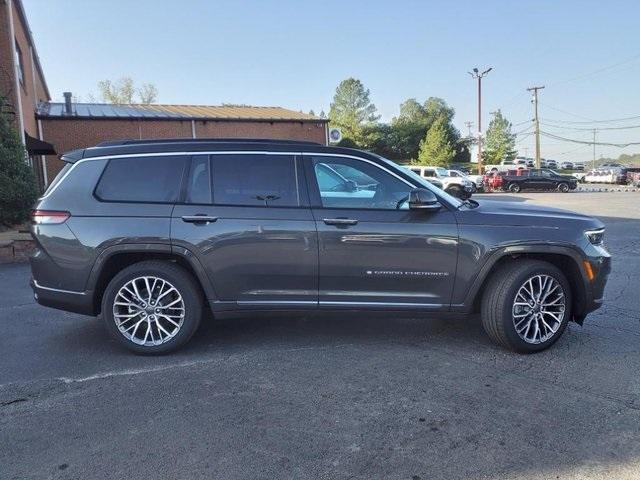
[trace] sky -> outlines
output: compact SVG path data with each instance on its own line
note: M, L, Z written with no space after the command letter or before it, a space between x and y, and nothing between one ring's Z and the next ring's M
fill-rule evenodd
M534 156L532 129L533 108L527 87L542 85L539 109L543 131L574 140L592 141L592 128L598 126L597 141L613 143L640 142L640 128L616 128L640 125L640 39L638 35L639 1L614 0L606 2L586 0L384 1L284 0L280 1L154 0L23 0L36 45L53 100L62 101L62 91L71 91L81 99L97 94L97 81L130 76L138 83L155 83L159 92L158 103L214 105L224 103L276 106L305 111L328 111L337 84L352 76L364 82L384 122L398 114L400 103L409 98L441 97L456 110L454 123L466 135L465 121L474 121L473 130L477 129L477 85L467 72L474 68L494 68L483 80L483 130L488 124L492 111L499 109L514 124L513 131L519 134L517 146L521 155ZM593 146L541 137L541 156L560 160L591 161ZM640 145L623 148L596 146L596 157L640 152ZM599 122L635 116L639 118L612 122Z

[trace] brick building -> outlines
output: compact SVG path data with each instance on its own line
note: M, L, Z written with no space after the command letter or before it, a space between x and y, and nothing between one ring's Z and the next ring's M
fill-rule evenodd
M41 129L43 139L53 145L59 153L96 144L105 140L155 138L270 138L314 141L323 144L327 142L327 120L278 107L232 106L148 105L121 105L72 103L70 93L65 103L42 103L35 114ZM46 156L44 166L47 180L51 180L63 164L54 156Z
M1 110L14 120L15 127L20 133L41 186L45 187L63 166L57 155L69 150L91 146L106 140L153 138L262 138L306 140L326 144L328 120L279 107L168 105L120 105L73 103L71 93L65 93L65 103L52 103L21 0L0 0L0 96L6 97Z

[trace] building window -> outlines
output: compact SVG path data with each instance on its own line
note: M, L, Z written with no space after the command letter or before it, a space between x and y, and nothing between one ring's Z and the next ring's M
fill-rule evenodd
M17 61L17 73L20 84L24 86L25 84L24 77L25 79L24 70L24 65L23 61L22 52L17 42L15 42L15 49Z

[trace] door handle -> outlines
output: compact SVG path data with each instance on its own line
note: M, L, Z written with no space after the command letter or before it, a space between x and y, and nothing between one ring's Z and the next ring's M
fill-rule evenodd
M193 223L200 224L198 223L206 224L214 222L218 220L218 217L215 217L202 214L198 214L194 215L186 215L181 217L184 222L189 223Z
M325 218L323 220L326 225L344 226L348 226L355 225L358 223L358 219L338 218Z

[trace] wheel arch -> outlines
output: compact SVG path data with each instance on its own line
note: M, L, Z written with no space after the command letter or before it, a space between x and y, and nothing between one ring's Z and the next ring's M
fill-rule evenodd
M106 249L98 256L88 279L87 290L92 291L94 315L98 315L101 310L102 298L106 287L112 278L126 266L146 260L160 260L173 262L181 266L192 275L202 292L204 300L209 300L215 298L213 287L204 269L196 257L185 249L172 249L172 245L164 244L120 244Z
M588 282L582 266L582 256L572 247L542 244L538 245L504 247L493 253L483 266L474 281L465 301L468 310L475 312L480 312L480 304L490 277L496 273L504 265L510 262L514 262L524 258L528 259L545 261L559 268L566 277L570 285L572 293L572 305L573 319L581 324L584 317L584 306L587 302Z

